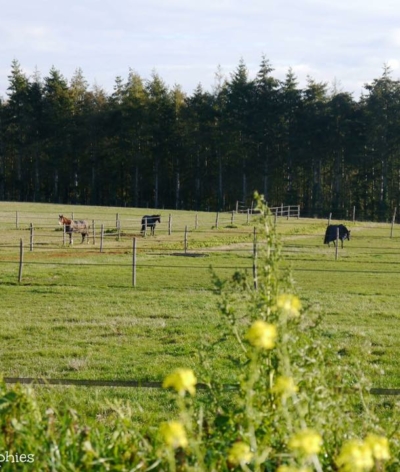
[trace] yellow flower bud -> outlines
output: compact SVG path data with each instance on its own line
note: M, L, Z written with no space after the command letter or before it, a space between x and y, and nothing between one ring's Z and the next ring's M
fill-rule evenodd
M191 395L195 395L195 387L197 380L192 370L190 369L178 369L166 377L163 383L163 388L173 387L179 394L183 396L187 390Z
M254 322L247 332L246 337L253 346L258 348L265 349L273 349L275 346L275 342L277 335L277 330L275 325L267 323L261 320L259 320Z
M235 442L232 446L228 454L228 462L234 465L246 464L250 462L253 456L252 452L250 450L250 446L243 442Z
M174 421L170 421L170 422L162 424L160 428L160 432L166 445L175 449L179 447L185 448L189 444L187 439L185 430L183 426L180 422Z
M336 462L341 472L367 472L373 467L374 463L371 448L364 442L354 439L344 444L338 457Z
M304 429L295 434L289 441L288 445L290 449L296 450L301 454L307 457L319 453L322 443L322 438L318 433L311 429Z
M365 443L370 447L373 457L377 460L387 460L390 458L389 445L388 439L385 437L381 437L373 434L369 434L365 439Z
M280 395L283 397L287 397L297 392L298 388L294 381L292 377L283 376L279 376L276 380L275 384L271 389L272 392Z
M294 295L290 294L280 294L277 299L277 307L282 310L290 317L294 318L300 316L301 303L298 297Z

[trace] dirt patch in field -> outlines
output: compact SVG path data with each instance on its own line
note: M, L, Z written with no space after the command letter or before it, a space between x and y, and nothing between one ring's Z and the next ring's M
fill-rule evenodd
M204 253L172 253L169 255L176 256L193 257L208 257L208 254Z
M253 247L253 243L232 243L234 244L217 246L212 247L202 248L197 249L197 251L201 253L204 252L212 252L225 251L223 252L230 251L247 250L251 251Z

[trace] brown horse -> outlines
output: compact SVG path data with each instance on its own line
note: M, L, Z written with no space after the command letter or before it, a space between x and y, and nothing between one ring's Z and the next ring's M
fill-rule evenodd
M72 220L62 215L59 215L59 225L65 226L65 231L69 236L70 240L70 244L73 244L73 240L72 235L73 232L77 232L82 235L82 239L81 243L83 243L86 235L87 241L88 244L89 240L89 229L90 227L87 221L83 220Z

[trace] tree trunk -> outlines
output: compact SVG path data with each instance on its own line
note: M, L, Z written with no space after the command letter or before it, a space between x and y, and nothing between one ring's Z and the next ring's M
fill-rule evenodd
M220 153L218 153L218 206L217 210L222 210L223 208L223 187L222 168L222 158Z
M154 207L157 208L158 208L159 191L159 163L157 158L154 164Z
M179 209L180 195L180 176L179 171L176 171L176 176L175 195L175 209Z

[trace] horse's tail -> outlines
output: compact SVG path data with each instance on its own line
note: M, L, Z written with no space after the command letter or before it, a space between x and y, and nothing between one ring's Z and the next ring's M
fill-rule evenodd
M147 226L147 229L149 225L148 224L148 217L146 216L144 217L142 217L141 222L141 233L145 233L146 229Z
M87 244L89 244L89 240L90 234L91 225L87 222L86 221L87 234L86 232Z

